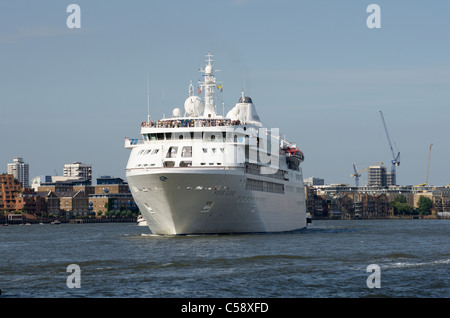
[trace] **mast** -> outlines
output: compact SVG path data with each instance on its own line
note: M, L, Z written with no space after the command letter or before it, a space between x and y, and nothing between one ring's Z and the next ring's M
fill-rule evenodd
M192 83L192 80L190 80L189 91L188 96L190 97L194 96L194 87Z
M148 71L147 74L147 103L148 113L148 117L147 122L151 123L150 122L150 116L149 107L150 109L149 104L149 82Z
M203 116L208 117L216 117L216 107L214 101L214 90L216 86L216 79L214 74L213 65L213 55L209 53L205 56L207 57L206 62L207 63L204 69L200 69L201 72L205 73L203 76L203 82L198 83L204 90L205 94L204 99L205 107L204 111Z

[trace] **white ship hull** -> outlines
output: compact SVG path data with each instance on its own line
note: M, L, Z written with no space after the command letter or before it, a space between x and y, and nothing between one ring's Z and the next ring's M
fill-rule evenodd
M169 235L235 233L285 232L305 228L307 223L304 187L300 164L304 159L303 154L296 146L282 139L278 129L263 127L251 98L243 93L237 104L224 116L217 115L214 96L221 86L216 80L212 63L212 55L208 54L206 67L201 70L204 74L197 91L204 91L204 98L195 95L191 81L183 117L179 108L174 108L173 117L152 122L149 115L147 121L141 124L141 140L125 138L125 148L132 150L125 170L132 195L152 233Z
M306 216L303 186L296 183L292 185L293 192L277 193L271 193L246 190L246 176L242 170L180 168L175 168L144 172L142 171L128 172L127 177L134 199L153 234L167 234L171 235L184 234L244 233L279 232L296 230L306 227Z

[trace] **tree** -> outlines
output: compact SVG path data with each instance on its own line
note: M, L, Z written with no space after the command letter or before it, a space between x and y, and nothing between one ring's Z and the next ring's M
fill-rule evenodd
M420 196L418 202L418 207L417 209L420 214L428 215L431 214L431 210L433 206L433 203L431 199L427 197L423 196Z
M396 203L407 203L406 198L404 195L398 195L400 196L396 196L391 202Z
M390 204L394 209L394 214L397 215L401 214L402 215L407 215L414 214L415 210L412 206L407 203L406 202L406 197L402 195L398 196L391 201Z

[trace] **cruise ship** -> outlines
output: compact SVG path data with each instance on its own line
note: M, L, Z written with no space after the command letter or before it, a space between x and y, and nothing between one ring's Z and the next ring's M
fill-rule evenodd
M302 172L300 165L305 157L296 145L281 138L279 129L264 127L251 98L242 91L235 106L225 114L218 114L214 96L222 87L216 79L212 54L207 54L205 67L201 69L202 75L196 94L191 80L182 112L180 108L174 109L171 117L153 121L149 117L141 124L140 139L125 138L125 148L130 149L130 155L126 167L126 175L132 195L152 233L162 235L218 234L248 233L287 232L305 228L307 224L305 197Z

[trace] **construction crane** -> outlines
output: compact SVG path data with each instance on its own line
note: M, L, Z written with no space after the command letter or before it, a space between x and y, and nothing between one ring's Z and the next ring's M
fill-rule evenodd
M380 109L380 113L384 127L387 137L390 148L392 155L393 158L391 162L392 163L391 172L392 177L392 181L395 185L396 181L396 166L399 166L400 164L400 152L398 152L397 157L395 154L393 149L388 131L384 118L382 111Z
M357 171L356 166L356 164L353 164L354 172L354 173L349 176L354 177L355 177L355 184L358 188L359 184L359 177L360 177L362 172L364 172L370 168L371 166L364 168L363 170ZM378 162L373 165L379 165L384 163L382 162Z
M427 173L426 182L415 186L413 187L417 187L426 186L428 184L429 172L430 163L431 149L433 144L430 144L429 151L428 162L427 169Z

